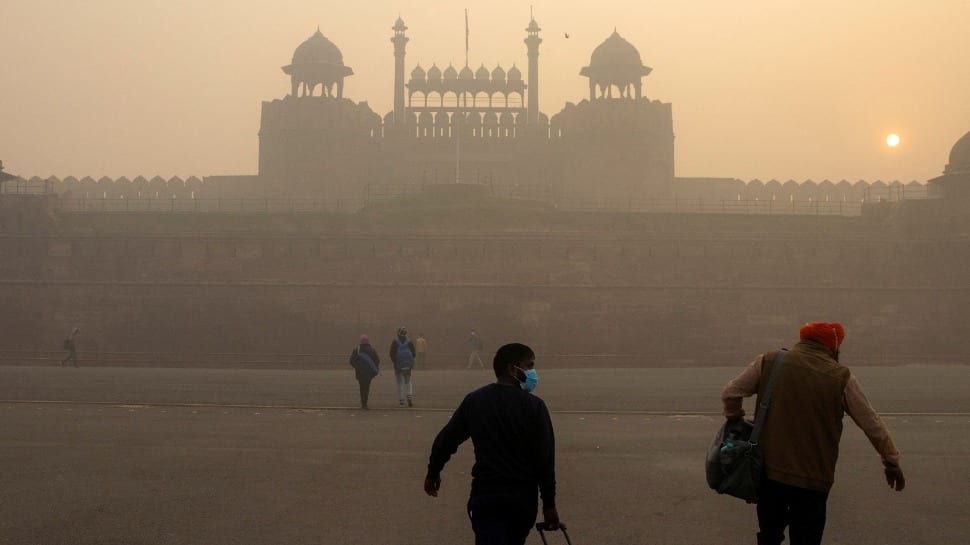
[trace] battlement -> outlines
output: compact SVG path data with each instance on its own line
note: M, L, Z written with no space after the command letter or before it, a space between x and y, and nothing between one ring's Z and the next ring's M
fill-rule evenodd
M674 178L671 199L655 199L621 203L593 202L581 208L585 210L635 210L662 209L672 212L703 212L718 213L746 207L765 207L770 202L778 213L785 213L788 206L794 214L818 214L819 210L806 204L846 203L844 215L859 215L862 203L879 202L897 202L930 198L927 184L916 181L905 183L898 181L813 181L743 180L727 178ZM19 178L8 183L8 191L15 192L17 188L48 188L63 199L87 201L91 210L125 210L121 204L99 205L99 201L119 201L123 199L146 201L229 199L252 199L248 207L251 212L268 211L267 199L275 201L284 197L273 194L272 189L263 187L257 192L259 177L189 177L185 179L175 176L169 178L137 176L133 178L55 177L43 178L35 176L27 179ZM383 201L421 192L432 186L445 185L451 179L442 177L439 184L433 179L426 179L423 183L398 185L386 183L373 183L363 189L364 199L353 206L336 206L337 199L319 199L315 211L335 210L352 211L366 205L373 197ZM547 192L520 187L491 184L485 179L478 181L493 194L549 201ZM244 203L240 209L237 201L227 201L219 207L179 204L178 211L247 211ZM288 207L274 201L274 211L293 210L292 202ZM158 210L166 211L171 208L157 203ZM138 207L130 207L128 211L138 211Z

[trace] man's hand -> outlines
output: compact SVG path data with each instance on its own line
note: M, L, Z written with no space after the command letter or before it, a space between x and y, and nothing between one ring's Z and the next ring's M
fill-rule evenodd
M886 465L884 470L887 483L891 489L892 487L897 491L902 491L905 486L905 479L901 468L897 466Z
M438 491L440 488L441 482L440 478L436 479L426 478L424 482L424 490L427 495L434 497L438 497Z
M559 529L560 523L559 516L556 508L543 508L543 516L544 520L543 525L545 531L555 531Z

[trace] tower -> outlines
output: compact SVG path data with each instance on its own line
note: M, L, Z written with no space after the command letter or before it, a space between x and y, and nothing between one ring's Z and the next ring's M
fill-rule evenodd
M392 29L394 32L394 37L390 40L394 44L395 66L394 101L393 120L395 125L403 125L405 120L405 82L404 75L405 53L406 45L409 39L404 33L408 29L400 15Z
M297 47L293 55L291 64L282 69L291 78L291 91L285 98L262 102L259 136L259 185L265 196L293 198L317 198L332 199L355 206L364 200L364 188L380 173L376 145L382 133L382 120L365 102L357 103L343 97L343 80L354 72L345 65L339 48L318 31Z
M528 84L527 121L528 125L534 125L538 123L539 117L538 84L538 66L539 46L543 41L538 35L541 29L533 16L527 29L528 36L524 41L528 48Z
M565 208L578 206L619 207L630 210L671 198L674 176L674 140L671 104L644 98L642 92L642 80L652 69L643 65L639 50L615 32L592 52L590 65L582 69L581 75L589 78L590 100L569 106L551 119L552 130L560 135L559 143L562 153L561 196L558 203Z

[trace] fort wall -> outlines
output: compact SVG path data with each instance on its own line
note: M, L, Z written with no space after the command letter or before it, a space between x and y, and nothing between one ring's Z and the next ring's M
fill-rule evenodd
M440 357L432 365L455 365L469 328L477 328L490 344L521 339L548 355L564 355L546 365L731 365L766 348L791 343L799 324L816 319L844 321L850 333L845 353L857 362L953 361L970 350L964 324L970 322L970 289L964 280L970 239L960 236L910 236L843 218L761 218L755 221L709 216L689 222L674 221L634 230L549 229L539 233L379 229L355 232L204 234L80 234L0 236L0 326L5 331L0 349L54 347L72 325L83 324L87 350L210 353L317 353L327 366L342 364L338 357L365 331L382 346L400 323L426 334Z

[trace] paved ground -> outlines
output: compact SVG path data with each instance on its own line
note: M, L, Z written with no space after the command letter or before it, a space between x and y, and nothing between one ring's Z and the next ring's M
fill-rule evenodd
M356 411L356 385L348 372L24 367L0 367L0 544L422 544L471 543L465 512L472 447L465 444L446 469L440 498L428 498L420 491L429 444L465 391L491 380L485 371L416 373L418 409L396 409L391 376L376 379L371 412ZM754 508L710 492L704 484L703 455L716 428L719 388L738 369L542 370L538 392L551 407L557 432L560 512L577 544L702 544L753 543ZM909 487L902 493L891 492L884 484L878 459L862 434L847 421L836 485L830 500L827 544L953 544L970 542L970 366L861 368L858 373L875 406L884 413L903 453Z

